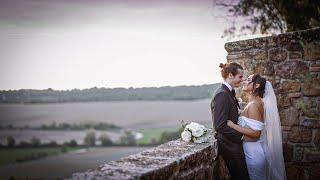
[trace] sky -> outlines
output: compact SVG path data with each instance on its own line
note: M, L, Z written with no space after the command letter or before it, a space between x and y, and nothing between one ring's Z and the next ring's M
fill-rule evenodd
M0 0L0 90L19 89L44 89L51 88L59 90L73 89L75 88L82 89L94 87L106 87L110 88L119 87L151 87L189 85L200 85L221 82L219 63L226 62L227 53L223 48L227 40L221 38L224 29L231 25L222 17L226 12L216 7L213 0L165 0L159 1L151 0L17 0Z

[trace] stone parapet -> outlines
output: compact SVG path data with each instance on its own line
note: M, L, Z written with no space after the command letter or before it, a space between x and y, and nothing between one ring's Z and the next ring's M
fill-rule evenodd
M102 165L95 169L88 170L85 172L74 173L70 179L112 179L116 180L129 179L200 179L217 179L218 172L217 165L217 144L216 139L212 138L214 134L210 133L209 142L200 144L190 143L185 142L180 139L166 143L156 147L121 159L117 161L112 161Z

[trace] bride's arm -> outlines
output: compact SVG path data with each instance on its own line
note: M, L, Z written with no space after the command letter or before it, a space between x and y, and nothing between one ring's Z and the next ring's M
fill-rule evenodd
M228 120L227 123L228 126L245 135L246 136L253 138L259 138L261 134L261 131L256 131L249 128L242 127L238 125L233 123L232 121ZM258 107L254 104L253 104L248 107L248 114L249 118L253 119L260 120L262 119L261 115L260 115Z
M246 136L253 138L259 138L261 133L261 131L256 131L249 128L242 127L236 124L235 124L230 120L228 120L227 123L228 126L234 129L242 134L244 134Z

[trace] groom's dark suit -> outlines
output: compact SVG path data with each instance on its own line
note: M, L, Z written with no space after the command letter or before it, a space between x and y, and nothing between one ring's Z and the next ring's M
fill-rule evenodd
M242 146L242 134L231 128L227 124L227 120L231 120L235 123L237 123L239 115L238 112L238 102L234 94L226 85L222 84L216 91L212 100L211 105L212 118L214 127L216 131L216 136L218 144L218 154L222 156L228 168L232 179L246 180L249 179L245 157Z

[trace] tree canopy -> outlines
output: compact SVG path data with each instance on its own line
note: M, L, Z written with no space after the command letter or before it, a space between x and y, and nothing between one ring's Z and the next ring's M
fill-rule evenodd
M271 34L278 32L284 33L285 32L307 29L320 26L320 0L244 0L232 1L232 0L228 2L220 0L216 0L216 6L224 8L227 8L228 13L227 18L231 22L231 26L225 30L223 36L225 37L236 36L237 33L241 35L242 34L252 33ZM245 23L241 23L239 27L238 18L241 17L245 19Z

